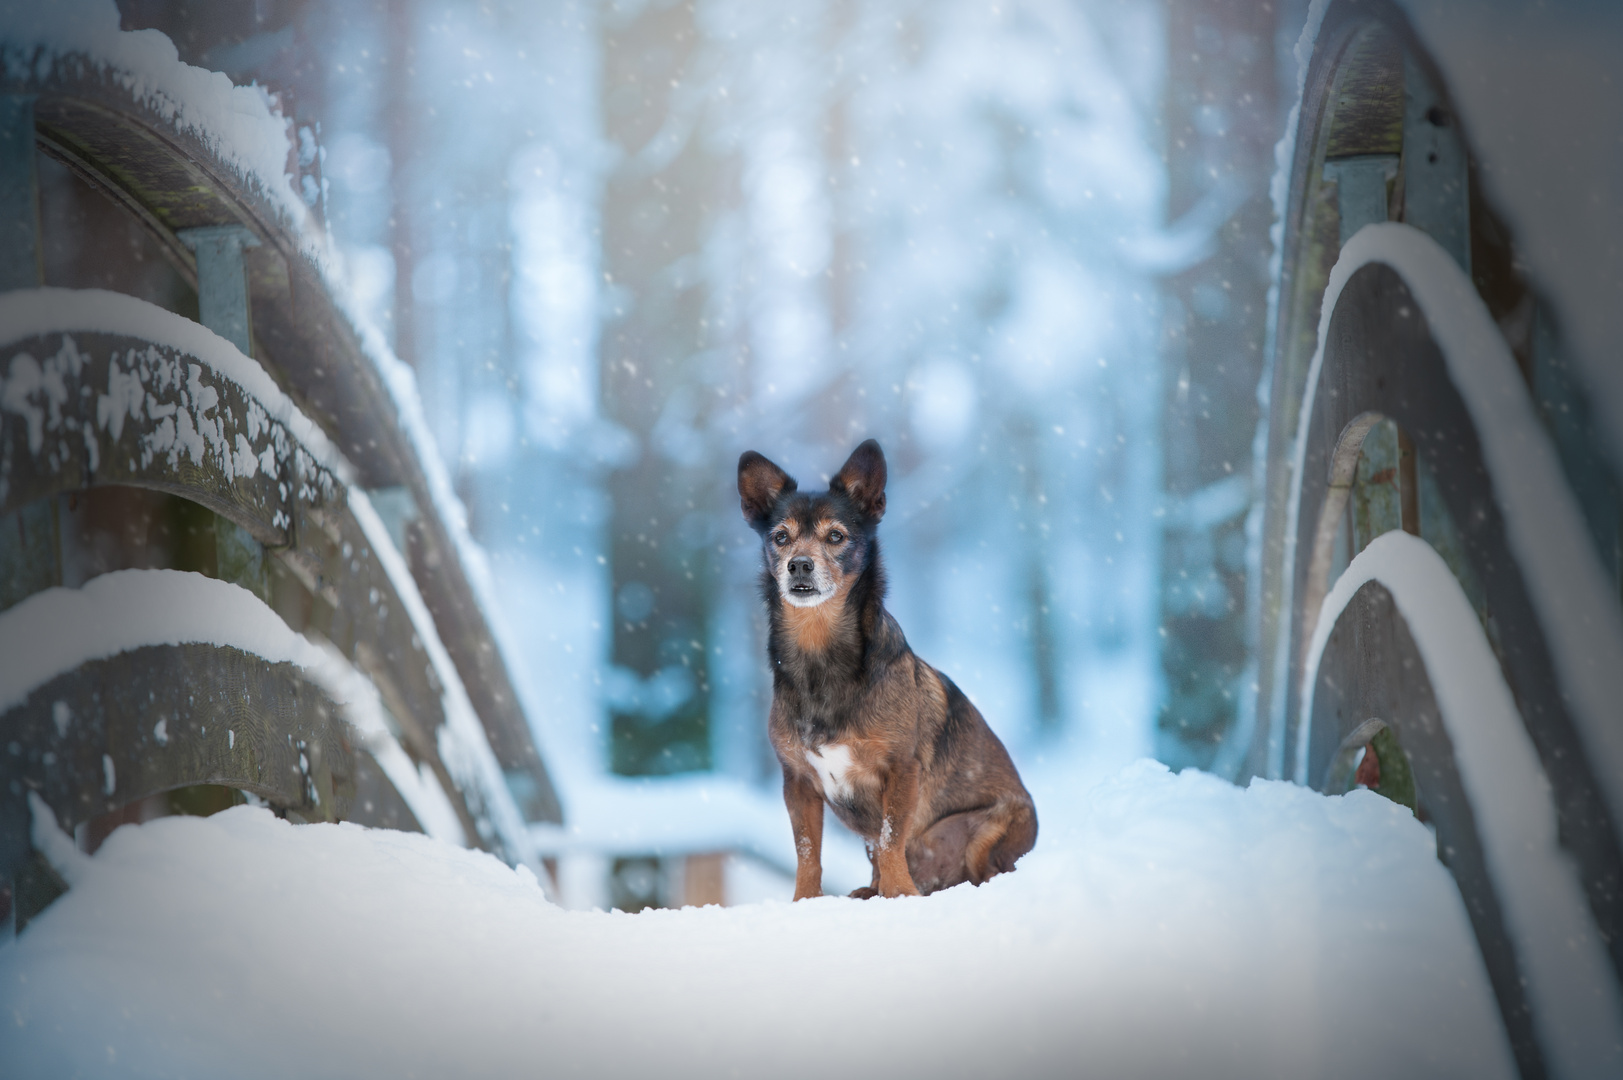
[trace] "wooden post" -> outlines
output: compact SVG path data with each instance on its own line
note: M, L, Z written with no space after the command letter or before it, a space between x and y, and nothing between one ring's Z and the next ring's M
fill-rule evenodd
M177 233L178 238L197 254L198 291L201 323L206 327L232 343L246 356L251 356L251 328L247 282L243 254L245 248L259 246L259 241L249 229L239 224L184 229Z
M35 161L34 118L34 96L27 94L0 94L0 291L34 288L43 283L38 186Z

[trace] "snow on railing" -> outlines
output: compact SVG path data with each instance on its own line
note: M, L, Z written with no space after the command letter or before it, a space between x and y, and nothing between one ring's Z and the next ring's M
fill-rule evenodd
M328 237L308 212L289 172L289 123L263 88L234 86L228 76L182 63L172 42L159 31L123 31L113 0L73 0L67 3L10 10L0 15L0 71L9 77L44 79L61 66L90 65L125 87L137 102L199 140L250 189L265 196L300 253L316 271L388 391L399 427L416 455L434 511L451 540L480 608L489 612L496 598L486 557L469 532L466 515L426 423L413 371L396 357L381 334L354 302ZM528 837L503 781L491 787L491 768L501 778L483 731L468 731L461 708L468 696L452 666L439 673L447 688L448 769L454 759L467 777L480 777L487 809L503 835ZM195 323L190 332L149 313L142 318L162 324L161 333L201 359L222 359L220 371L267 401L285 400L259 366ZM324 434L289 405L304 423L296 434L346 481L354 474ZM420 598L401 559L388 572L402 594ZM491 632L504 659L515 655L491 622ZM236 365L214 345L197 344L205 334L242 360ZM422 638L444 651L430 618ZM372 542L381 551L394 549L385 529Z
M1580 740L1590 758L1614 820L1623 820L1623 726L1616 723L1617 703L1623 700L1623 617L1549 437L1537 417L1513 355L1475 287L1451 256L1424 232L1400 223L1376 223L1364 226L1343 247L1324 294L1316 350L1308 370L1292 456L1292 476L1301 477L1330 322L1344 287L1356 272L1372 262L1388 266L1400 276L1415 300L1475 428L1511 549L1522 572ZM1293 565L1300 509L1300 484L1293 484L1287 509L1285 566Z
M78 589L55 587L35 594L0 614L0 654L8 659L0 668L0 713L22 704L33 691L89 662L147 646L197 644L234 648L269 662L294 664L335 701L425 830L432 836L461 845L468 841L449 799L430 770L415 768L391 732L375 685L330 645L317 645L290 629L272 609L245 588L196 573L170 570L120 570L94 578Z
M129 295L105 291L43 288L0 295L0 322L10 343L46 333L109 333L139 338L154 347L127 356L128 372L113 364L107 393L97 399L97 425L109 431L156 405L148 390L159 380L184 383L183 404L149 439L148 451L178 455L183 449L200 464L204 454L213 454L228 476L261 467L258 459L240 460L244 456L222 436L219 417L210 417L218 391L202 383L201 372L233 382L272 420L284 427L307 455L341 478L353 477L353 468L322 431L279 388L259 364L202 325ZM441 684L445 723L437 734L442 761L461 787L486 840L498 839L515 860L533 862L533 846L463 684L405 562L361 489L349 484L346 502L400 598ZM12 356L8 375L0 379L0 408L44 425L61 425L65 418L47 372L29 355ZM188 365L162 357L159 347L202 362ZM433 820L445 821L430 793L424 812ZM460 825L440 828L439 833L465 843ZM411 774L399 783L422 786Z
M1272 665L1262 665L1260 651L1265 645L1261 638L1264 524L1268 495L1267 476L1271 401L1278 347L1277 337L1290 183L1307 76L1329 0L1312 0L1292 54L1297 64L1294 98L1281 136L1274 148L1275 169L1268 186L1274 216L1270 224L1269 284L1264 329L1263 365L1256 392L1258 420L1252 443L1252 505L1245 522L1247 606L1252 613L1247 625L1249 661L1241 685L1238 729L1219 751L1214 769L1228 776L1240 768L1256 736L1259 680L1264 670L1272 671L1269 699L1267 776L1281 777L1287 679L1289 627L1289 581L1285 585L1285 601L1281 604Z
M373 509L364 492L353 487L348 490L348 506L400 598L442 686L441 701L445 719L437 734L437 747L445 767L462 790L484 840L499 840L511 857L524 864L535 863L534 845L523 819L507 787L504 776L453 661L440 638L433 619L400 552L395 548L386 525Z
M1602 1075L1617 1067L1623 1036L1623 1002L1572 860L1561 847L1555 803L1537 752L1475 612L1444 560L1428 543L1400 530L1378 536L1352 560L1322 604L1303 674L1296 780L1306 784L1308 732L1319 664L1340 614L1363 584L1375 580L1387 588L1405 620L1423 660L1504 910L1521 969L1536 1006L1533 1015L1558 1076Z
M182 63L171 39L156 30L122 31L118 9L113 0L70 0L54 3L19 3L0 6L0 77L45 81L56 71L79 72L87 65L123 86L139 104L204 144L251 189L257 189L296 236L307 233L310 214L286 170L289 152L289 121L263 86L235 86L227 75Z
M280 389L259 364L242 354L234 345L197 322L130 295L99 289L78 290L49 287L0 293L0 349L36 335L104 333L139 338L154 346L198 359L216 376L234 382L263 412L250 416L280 423L311 459L348 484L355 472L340 450ZM197 377L152 350L127 355L124 370L115 363L107 392L97 399L97 425L117 438L125 417L138 418L149 404L146 389L154 379L185 384L191 392L176 418L193 437L181 439L178 426L169 445L151 445L153 452L177 450L191 443L193 460L201 465L203 452L213 453L227 476L252 475L260 464L242 460L239 450L224 440L219 419L206 414L213 409L210 387L192 385ZM11 358L8 369L0 373L0 409L18 415L32 426L58 428L64 419L50 377L51 357L42 362L21 353Z

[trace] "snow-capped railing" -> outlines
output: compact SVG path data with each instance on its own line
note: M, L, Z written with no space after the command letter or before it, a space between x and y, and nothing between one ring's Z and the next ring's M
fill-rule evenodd
M354 467L353 482L368 490L390 489L400 505L402 552L502 770L530 774L538 795L533 812L552 820L560 815L555 796L483 609L491 591L479 551L468 536L465 517L425 430L412 375L349 304L326 234L293 184L288 123L266 92L182 63L170 41L156 31L122 32L114 4L86 1L13 10L0 15L0 95L27 107L10 111L31 119L39 147L129 210L189 281L198 281L198 260L180 235L193 228L245 229L249 248L242 254L252 315L251 352Z
M1423 322L1470 417L1515 564L1520 569L1578 732L1615 819L1623 822L1623 729L1616 722L1619 701L1623 699L1623 619L1549 438L1537 418L1513 355L1471 282L1446 251L1417 229L1396 222L1366 225L1347 243L1332 271L1320 319L1319 346L1310 363L1295 443L1293 472L1299 477L1318 464L1308 462L1315 411L1333 318L1353 276L1370 264L1389 268L1399 276L1418 306L1411 317ZM1307 535L1299 486L1288 504L1286 543L1302 547L1296 536ZM1299 782L1308 782L1299 763L1292 773ZM1306 641L1317 629L1306 625L1300 631ZM1303 597L1315 607L1323 592ZM1305 762L1305 747L1297 746L1297 762Z
M1604 1075L1618 1067L1623 1039L1623 1000L1574 864L1562 847L1552 790L1511 691L1476 614L1447 564L1427 542L1399 530L1380 535L1353 559L1322 603L1303 669L1304 718L1312 716L1321 663L1332 634L1361 591L1373 585L1388 590L1417 646L1473 813L1488 870L1501 903L1542 1046L1556 1076ZM1305 772L1306 732L1302 732L1298 774Z
M7 418L0 440L0 515L43 495L99 483L126 483L177 491L234 518L265 544L290 544L297 499L332 500L339 482L354 472L329 440L280 390L259 366L206 327L134 297L110 291L43 288L0 293L0 410Z
M50 495L110 484L155 489L205 505L252 535L297 584L258 585L270 593L305 596L288 604L350 660L389 688L390 708L406 745L427 774L404 769L398 744L381 742L379 762L425 828L444 816L441 800L409 796L435 776L434 789L459 793L461 821L435 831L485 842L517 861L533 862L533 846L467 693L412 576L363 492L343 483L355 470L253 360L199 324L132 297L98 290L38 289L1 296L0 405L9 420L0 431L0 514ZM26 787L49 781L54 749L46 728L19 766ZM108 789L101 804L54 806L59 817L74 823L116 796ZM195 691L207 665L195 663L191 678L177 677L176 686ZM221 581L222 596L251 595ZM204 767L189 782L215 782ZM159 622L173 613L154 609L151 617ZM375 714L362 731L378 732ZM189 601L177 594L170 603L184 608ZM163 642L130 639L129 647ZM256 599L264 617L277 618Z
M78 781L85 772L100 778L103 801L114 807L170 786L200 780L196 762L203 758L208 781L242 788L310 819L346 818L356 800L379 795L358 778L348 733L332 723L340 711L426 833L460 845L468 842L452 802L431 770L414 764L396 739L374 684L329 644L318 646L290 629L264 602L242 587L195 573L164 570L121 570L93 579L80 589L48 588L0 614L0 652L9 660L0 670L0 712L28 758L37 759L47 805L72 804L82 798ZM187 674L220 666L222 649L244 680L242 700L218 712L194 707L197 682ZM110 711L98 700L99 680L81 678L80 669L105 660L150 684L144 688L122 680L121 707ZM289 707L310 694L325 696L337 709Z

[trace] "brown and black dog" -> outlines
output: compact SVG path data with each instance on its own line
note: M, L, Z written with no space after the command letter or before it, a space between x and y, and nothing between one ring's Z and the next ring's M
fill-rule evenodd
M798 850L795 900L821 895L821 840L825 800L842 822L865 839L874 872L871 886L851 893L859 897L926 894L967 881L979 884L1013 866L1036 843L1037 823L1033 803L1002 743L954 682L914 655L895 619L884 609L885 578L875 531L886 509L886 463L877 442L869 439L856 449L824 492L801 493L792 477L753 450L739 458L738 486L744 518L764 539L762 589L770 620L769 652L775 680L768 732L783 769L785 798Z

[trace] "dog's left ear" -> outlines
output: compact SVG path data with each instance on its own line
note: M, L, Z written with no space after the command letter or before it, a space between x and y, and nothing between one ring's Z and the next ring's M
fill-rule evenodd
M784 494L798 489L795 480L767 458L754 451L746 451L740 458L738 468L738 487L744 519L758 532L763 532L771 523L770 516L779 498Z
M887 478L887 469L884 455L877 441L870 439L859 445L830 483L830 490L847 494L875 524L882 518L886 507L885 487Z

